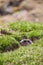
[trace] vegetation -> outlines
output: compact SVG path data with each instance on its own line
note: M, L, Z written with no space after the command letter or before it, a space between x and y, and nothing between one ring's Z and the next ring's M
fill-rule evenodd
M20 36L20 39L27 38L31 38L29 39L35 38L39 38L43 36L43 24L39 23L35 23L31 22L33 23L27 22L15 22L10 24L10 29L14 30L16 33L14 33L14 37L16 37L17 38L18 36L18 40ZM39 34L39 32L40 32L40 33Z
M30 22L15 22L10 24L9 25L8 30L5 28L4 29L2 28L2 29L0 29L0 33L2 34L0 35L0 65L43 65L43 24L40 23L34 23L32 22L31 24ZM20 42L23 39L27 38L27 39L31 39L33 41L33 44L30 45L28 46L22 46L20 45ZM3 34L3 32L6 32L6 34L5 33ZM17 50L14 50L15 49L18 48ZM6 53L5 51L7 51ZM3 53L1 53L2 51ZM10 33L9 32L10 32ZM19 48L18 47L19 47ZM13 50L13 51L12 51ZM10 52L9 52L10 51Z
M26 46L22 47L21 47L17 50L9 52L4 53L0 53L0 64L3 65L27 65L25 64L30 65L43 65L43 37L42 40L41 38L39 42L39 40L35 42L33 43L35 44L25 47Z
M23 22L15 22L10 24L10 28L13 30L15 30L18 31L16 30L23 32L21 31L25 32L28 32L34 30L42 30L43 28L43 24L41 23L32 22L28 22L24 21L25 22L21 21Z
M3 50L3 52L7 50L9 51L19 47L18 41L16 41L13 37L6 35L2 35L4 36L0 36L0 52L2 52Z

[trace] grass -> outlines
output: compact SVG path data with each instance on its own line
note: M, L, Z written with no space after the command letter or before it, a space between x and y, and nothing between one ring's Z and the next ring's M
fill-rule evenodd
M43 36L43 24L39 23L35 23L31 22L33 23L27 22L15 22L10 24L10 29L16 32L16 34L15 32L13 36L17 39L18 38L20 40L24 38L31 38L29 39L35 38L39 38ZM40 32L40 33L39 34L39 32Z
M19 45L18 41L16 41L13 37L6 35L2 35L4 36L0 36L0 52L9 51L19 47Z
M20 47L19 49L14 51L8 52L2 54L1 52L0 55L0 64L3 65L27 65L25 64L30 65L43 65L43 37L42 40L41 38L39 42L39 40L34 42L35 43L31 45L26 47L24 46L25 47ZM36 42L37 42L37 43L36 44Z
M10 24L10 23L8 29L5 28L1 28L0 31L2 35L0 36L0 65L43 65L43 24L40 23L34 23L32 22L31 24L30 22L15 22ZM27 39L31 39L33 41L34 44L32 44L28 46L22 46L20 45L20 42L23 39L27 38ZM19 47L17 50L14 50L16 48ZM10 50L10 52L8 52ZM2 51L3 53L1 53ZM4 32L4 35L3 32ZM5 32L6 32L6 35ZM7 52L4 52L7 51ZM9 32L10 32L10 33ZM13 51L12 50L13 50Z
M34 30L42 30L43 28L43 24L39 23L30 22L32 23L28 22L24 21L25 22L15 22L10 24L10 28L13 30L18 31L22 31L20 32L24 31L22 32L28 32Z

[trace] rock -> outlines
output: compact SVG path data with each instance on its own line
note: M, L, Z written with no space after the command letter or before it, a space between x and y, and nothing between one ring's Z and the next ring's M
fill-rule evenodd
M33 0L40 4L43 4L43 0Z
M12 15L15 19L16 17L16 20L22 20L20 21L24 20L28 20L28 12L25 10L20 10L22 11L17 12Z
M2 15L7 14L11 14L13 11L13 7L17 6L17 8L22 1L23 0L0 0L0 14Z
M0 0L0 13L1 15L5 15L2 18L0 17L0 21L2 20L2 21L6 21L7 22L8 21L8 22L20 20L19 21L27 20L27 21L34 21L37 22L40 21L43 22L43 0ZM7 13L8 15L6 15ZM24 11L24 10L26 10ZM22 11L21 11L22 10ZM19 12L18 11L19 11ZM18 13L17 12L18 12Z
M34 9L34 4L31 5L31 3L30 5L28 0L26 0L22 2L19 7L20 9L24 9L28 11L30 11Z
M34 44L33 43L30 39L24 39L20 41L20 43L22 46L26 46L30 44Z
M19 4L24 0L9 0L9 6L19 6Z
M5 14L12 14L13 12L13 7L9 6L10 7L6 7L4 10Z

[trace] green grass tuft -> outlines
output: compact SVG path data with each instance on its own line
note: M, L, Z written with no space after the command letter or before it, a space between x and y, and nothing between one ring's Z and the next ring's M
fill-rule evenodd
M6 35L2 35L4 36L0 36L0 52L1 52L4 51L2 52L9 50L7 51L12 50L18 47L19 45L18 41L16 41L13 37Z

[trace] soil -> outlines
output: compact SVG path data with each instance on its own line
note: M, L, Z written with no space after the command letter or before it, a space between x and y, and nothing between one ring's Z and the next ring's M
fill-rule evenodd
M43 22L43 0L22 0L22 2L18 2L19 4L19 6L12 6L13 8L13 13L11 14L7 13L9 14L4 15L0 15L0 21L1 23L8 22L6 23L10 22L14 22L18 20L21 21L25 20L29 21L42 22ZM11 11L8 10L10 13L12 10ZM9 3L8 1L7 3ZM14 4L14 3L13 2L13 4ZM16 4L17 4L17 3L16 2ZM8 9L9 9L9 8L8 7Z

